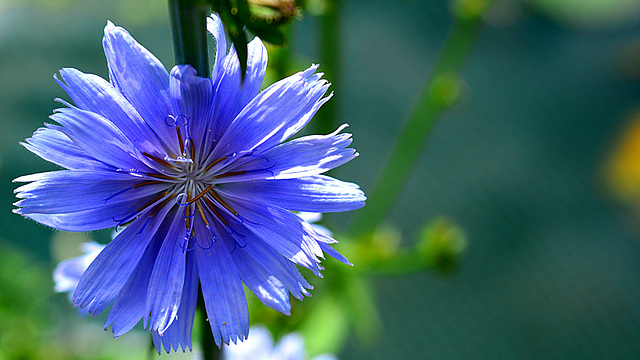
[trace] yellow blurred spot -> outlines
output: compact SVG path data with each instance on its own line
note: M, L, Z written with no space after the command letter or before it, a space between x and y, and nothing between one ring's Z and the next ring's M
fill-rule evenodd
M608 184L616 196L626 199L640 198L640 113L635 115L630 126L621 137L615 147L611 157L607 163L605 175Z

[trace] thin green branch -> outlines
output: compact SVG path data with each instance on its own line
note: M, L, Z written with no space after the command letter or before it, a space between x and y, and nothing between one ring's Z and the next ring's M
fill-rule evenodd
M482 21L481 14L490 1L463 0L458 3L456 20L437 61L433 69L432 74L427 86L396 139L392 151L372 189L367 192L368 199L367 204L357 215L351 227L352 233L356 234L369 233L382 222L396 200L412 170L420 153L434 126L438 117L455 103L459 93L459 78L462 68L472 49L480 29ZM482 3L483 7L478 7L478 3Z

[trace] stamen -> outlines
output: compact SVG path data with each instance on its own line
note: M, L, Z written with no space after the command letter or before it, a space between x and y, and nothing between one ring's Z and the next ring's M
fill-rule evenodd
M150 217L152 217L154 215L165 205L173 198L169 197L168 198L163 201L163 202L156 206L156 207L149 216ZM168 192L168 191L164 194L166 195Z
M241 175L247 173L247 171L237 171L233 172L229 172L227 173L214 176L214 178L220 178L237 175Z
M188 197L189 196L185 193L181 193L176 196L176 202L180 207L185 206L189 204Z
M228 226L229 224L221 215L218 211L215 205L206 197L204 199L207 204L208 205L210 210L217 216L219 220L223 222L224 224Z
M148 180L143 182L142 182L135 185L131 188L135 188L134 189L145 185L160 184L164 182L152 180Z
M196 214L196 213L195 209L191 214L190 210L191 204L188 204L185 209L184 214L187 223L187 227L189 227L189 219L193 218Z
M175 178L167 175L155 173L146 173L146 175L150 177L162 179L169 180L175 180Z
M210 225L204 213L204 211L200 202L196 202L196 208L197 208L199 213L200 213L202 219L207 227L211 226Z
M213 188L214 185L212 184L206 188L198 195L193 199L189 202L194 202L198 200L202 197Z
M168 156L164 159L168 161L173 161L179 163L193 163L193 160L182 156L178 157L170 157Z
M197 245L197 240L196 236L195 231L192 232L188 231L187 232L183 238L185 240L184 243L179 245L181 249L185 252L193 250ZM194 240L194 244L191 248L187 248L189 241L192 237Z
M207 166L203 171L203 173L205 173L209 170L215 165L227 159L227 155L216 160L212 163Z
M200 247L204 250L207 250L212 248L214 243L216 243L216 237L211 227L207 225L206 227L211 233L211 244L207 247L206 248L202 246Z
M119 191L105 199L104 202L105 206L106 205L108 201L119 195L135 188L136 187L134 184L134 186L127 188L123 190Z
M180 130L179 128L180 127L176 125L176 129L178 141L178 144L183 144L183 143Z
M150 159L155 161L165 166L170 168L175 169L175 168L173 165L166 161L148 153L144 151L141 153Z
M233 249L228 253L232 254L235 251L237 247L241 248L245 248L247 246L247 242L241 243L239 240L236 236L232 236L232 237L234 241L234 245ZM235 234L239 236L244 237L242 234L236 232ZM230 235L233 235L231 232Z
M165 191L152 200L147 203L135 211L138 212L139 212L150 206L157 201L161 199L168 194L168 191Z
M138 236L141 235L151 219L152 216L150 215L145 221L145 222L140 230L137 234Z
M171 127L176 126L177 122L175 117L172 115L167 115L165 118L165 123L166 125Z
M219 203L226 209L237 217L238 215L238 213L225 202L222 199L214 190L211 194L218 203Z
M190 137L186 140L189 142L190 152L191 159L195 159L195 147L193 142Z

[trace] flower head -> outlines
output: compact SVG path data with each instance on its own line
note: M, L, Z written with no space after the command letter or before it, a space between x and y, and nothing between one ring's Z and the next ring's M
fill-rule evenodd
M329 245L337 241L316 231L292 211L334 212L360 208L366 198L357 186L321 174L356 157L349 134L340 133L342 127L332 134L287 140L307 124L319 107L331 97L325 96L329 84L315 72L317 65L282 80L259 92L267 64L267 53L259 38L250 42L247 73L241 84L240 67L233 48L228 52L220 19L211 17L208 24L218 46L211 78L198 77L192 66L176 65L169 74L159 60L132 38L127 31L108 22L103 42L109 70L109 81L71 68L61 69L58 81L75 105L59 100L65 107L56 110L50 118L58 123L39 128L23 146L66 170L27 175L14 180L27 183L14 190L19 198L15 212L60 230L87 231L115 227L120 230L115 239L100 252L82 276L73 296L73 303L95 316L111 306L106 322L117 338L141 321L166 351L190 348L198 286L203 294L207 313L217 345L245 339L250 327L242 282L265 304L287 315L290 311L289 292L301 300L311 287L294 265L305 267L320 276L320 260L325 252L344 263L349 262Z
M223 355L223 360L306 360L305 356L304 341L301 335L295 333L291 333L284 336L276 346L270 334L267 329L261 326L253 326L250 331L250 335L248 339L242 343L232 344L224 348ZM336 360L335 356L328 354L323 354L312 359L315 360Z

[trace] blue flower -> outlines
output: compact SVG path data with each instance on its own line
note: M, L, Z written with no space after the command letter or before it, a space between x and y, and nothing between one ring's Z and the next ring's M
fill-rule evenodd
M121 230L84 272L73 295L73 303L95 316L111 305L104 328L111 326L115 338L127 332L140 321L166 351L191 348L191 334L199 286L217 345L245 339L250 328L243 282L264 304L288 315L290 311L289 293L301 300L311 287L294 265L303 266L319 276L324 252L346 264L350 262L330 246L336 240L318 232L291 211L334 212L350 210L363 206L365 198L359 187L321 174L358 156L350 146L350 134L341 133L344 126L332 134L291 139L332 95L325 96L329 85L316 71L317 65L284 79L259 92L267 64L267 51L257 37L249 44L248 67L243 85L240 81L239 64L233 48L228 52L221 21L215 16L207 22L218 48L211 78L198 77L192 66L176 65L169 74L159 60L137 42L122 28L107 24L103 41L111 81L70 68L61 69L58 81L75 105L59 100L64 105L50 117L56 122L37 130L23 146L43 158L66 169L24 176L14 181L27 183L14 190L19 200L14 211L43 224L65 231L87 231L115 227Z
M82 243L81 247L84 254L79 256L61 261L56 267L53 273L54 286L55 292L67 292L71 295L75 290L80 279L84 272L97 256L104 247L104 245L93 242L89 242L87 243Z
M284 336L277 345L274 345L271 335L267 329L261 326L253 326L250 331L249 338L242 343L234 344L224 347L223 354L223 360L305 360L304 340L301 335L295 333L291 333ZM335 356L328 354L322 354L311 360L337 360Z

